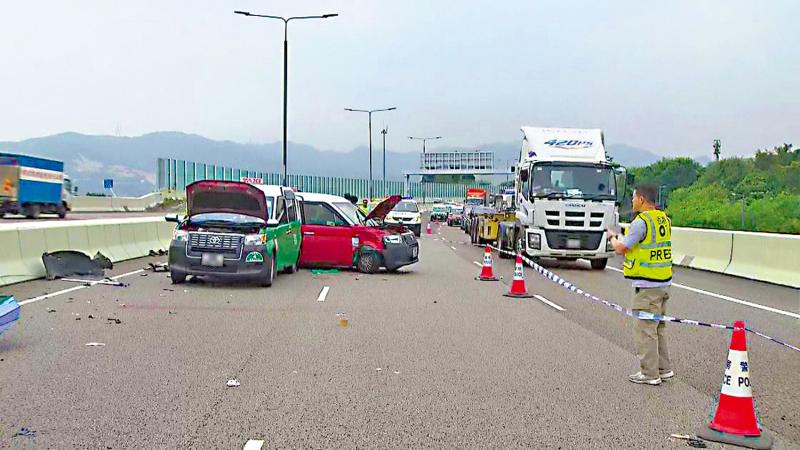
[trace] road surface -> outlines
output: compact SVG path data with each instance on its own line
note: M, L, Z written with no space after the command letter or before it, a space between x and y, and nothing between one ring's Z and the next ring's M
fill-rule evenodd
M505 278L500 282L475 282L483 249L470 246L460 229L434 226L434 234L421 239L421 262L396 274L361 275L351 272L316 275L307 270L278 276L272 288L233 284L195 283L172 286L164 273L135 272L153 258L124 262L112 271L131 287L96 286L84 288L62 281L35 281L2 288L20 300L35 299L22 307L21 321L0 338L0 448L243 448L249 440L264 440L264 448L509 447L558 448L686 448L686 442L669 440L670 433L693 434L708 418L719 392L731 333L714 329L673 324L667 325L677 377L656 387L633 385L626 377L638 369L632 346L631 319L569 292L527 269L527 289L544 299L513 300L502 296L510 283L514 263L495 257L495 273ZM706 272L676 269L675 281L710 294L673 287L668 312L679 317L723 323L744 319L747 325L797 345L800 335L800 291ZM800 448L800 354L748 334L751 370L757 410L766 429L775 436L780 449ZM603 298L628 305L631 290L617 270L593 271L584 262L551 267L562 277ZM723 299L719 295L770 307L779 313ZM36 437L11 436L23 426L36 431ZM337 326L341 312L350 320L347 329ZM225 386L232 378L242 383L237 387ZM89 348L90 341L106 344Z

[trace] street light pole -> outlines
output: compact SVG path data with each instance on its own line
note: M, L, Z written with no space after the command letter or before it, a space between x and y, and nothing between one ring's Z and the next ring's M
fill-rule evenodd
M383 179L382 194L385 198L386 194L386 135L388 132L388 127L385 126L381 131L383 138Z
M379 112L388 111L392 111L398 109L395 107L389 107L391 108L386 108L369 110L365 110L348 108L344 108L345 111L354 112L362 112L368 114L369 134L369 195L370 201L373 197L374 192L373 187L372 162L372 134L371 130L372 120L372 113Z
M288 23L292 20L317 19L325 19L338 16L338 14L327 14L312 16L299 16L287 17L259 14L255 14L244 11L234 11L234 13L250 17L255 17L281 20L284 24L283 69L283 154L282 162L283 166L283 186L288 186L287 143L288 99Z
M442 138L442 136L428 137L417 137L409 136L407 137L411 140L421 140L423 143L423 154L427 153L426 152L426 141L429 140L437 140Z

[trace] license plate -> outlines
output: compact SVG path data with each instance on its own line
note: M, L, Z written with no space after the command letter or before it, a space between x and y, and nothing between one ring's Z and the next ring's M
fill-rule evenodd
M216 267L223 267L223 255L221 254L205 253L201 255L201 263L203 266Z
M581 247L581 243L580 239L567 239L566 244L567 248L574 249L580 248Z
M417 258L418 254L418 247L412 247L412 258Z

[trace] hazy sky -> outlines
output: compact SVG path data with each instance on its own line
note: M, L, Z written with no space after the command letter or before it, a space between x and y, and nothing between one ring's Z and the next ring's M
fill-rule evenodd
M233 9L281 15L303 15L338 12L339 18L290 23L289 139L329 150L347 150L366 143L367 115L344 112L343 108L399 107L397 111L375 115L375 140L383 123L389 124L388 147L400 151L418 150L420 144L408 141L407 135L443 135L447 145L474 146L483 143L517 141L521 125L604 128L608 143L626 143L660 153L709 154L713 138L722 138L724 152L744 154L786 141L800 144L800 0L740 1L496 1L321 1L191 0L81 1L0 0L0 140L15 140L67 131L101 134L136 135L153 131L176 130L244 142L267 142L281 140L282 58L282 22L233 15Z

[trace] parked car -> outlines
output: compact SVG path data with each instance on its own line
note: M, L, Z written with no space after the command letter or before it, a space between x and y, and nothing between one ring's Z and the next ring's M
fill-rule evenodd
M412 199L401 199L386 216L383 220L388 224L402 225L412 230L417 237L420 237L422 229L421 211L416 201Z
M301 211L294 193L291 189L278 186L257 186L235 181L203 180L188 185L186 189L187 217L180 219L176 217L166 219L178 223L169 250L170 277L173 283L182 283L188 275L201 276L206 275L231 279L250 279L259 281L262 286L271 286L278 271L293 273L297 269L301 240Z
M447 220L447 225L450 226L461 226L462 222L462 216L461 212L457 211L456 211L449 213Z
M405 226L389 223L385 220L386 216L401 200L400 196L392 196L380 203L366 216L352 203L341 197L332 195L311 193L302 193L298 195L303 213L302 233L303 237L300 264L305 267L323 267L356 268L363 273L375 273L383 266L389 271L395 271L404 266L418 262L419 254L419 245L413 232L409 231Z

